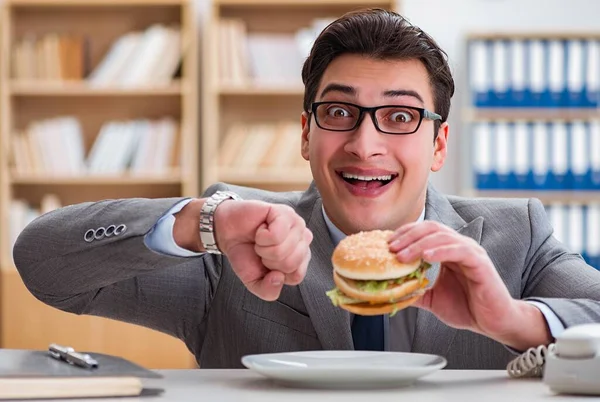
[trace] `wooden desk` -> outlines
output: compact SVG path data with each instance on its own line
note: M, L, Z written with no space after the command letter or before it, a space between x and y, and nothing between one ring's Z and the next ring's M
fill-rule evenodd
M176 402L192 401L249 402L280 402L333 401L350 402L354 401L399 402L405 401L416 402L446 402L450 401L473 402L545 401L574 400L574 396L560 396L553 394L540 379L512 379L503 371L443 370L424 377L410 387L393 389L359 390L325 390L285 388L249 370L198 370L159 370L165 377L161 379L147 381L146 385L150 387L163 388L164 392L158 396L150 396L138 398L119 398L118 402L142 401L155 402L171 401ZM115 402L115 399L94 399L94 402Z

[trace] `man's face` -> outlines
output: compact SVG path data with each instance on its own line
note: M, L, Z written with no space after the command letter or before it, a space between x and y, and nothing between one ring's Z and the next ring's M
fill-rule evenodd
M362 230L385 229L395 229L403 224L417 220L424 207L429 170L436 171L442 167L445 158L448 127L446 123L442 124L434 143L434 121L424 119L416 132L408 135L383 134L377 130L367 113L358 127L351 131L340 132L328 131L317 126L314 115L302 114L302 155L310 164L315 182L321 194L327 215L338 228L347 234ZM345 54L336 58L325 71L316 95L315 102L347 102L366 107L385 105L399 105L423 108L435 112L433 96L426 67L418 60L376 60L358 55ZM344 118L351 115L351 110L343 105L329 105L323 118ZM407 115L397 114L387 114L387 118L406 120ZM386 115L380 115L385 121Z

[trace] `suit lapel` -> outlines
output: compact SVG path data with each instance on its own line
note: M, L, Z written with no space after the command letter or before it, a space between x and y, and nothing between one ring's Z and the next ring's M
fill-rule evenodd
M418 309L415 330L413 338L412 351L447 356L453 340L456 335L457 330L444 324L431 313L424 310ZM427 195L425 219L439 222L454 229L459 233L472 238L480 244L483 225L483 217L479 217L467 223L455 210L446 197L439 193L431 186L428 189ZM439 274L440 264L434 264L427 274L428 278L433 285Z
M313 233L313 241L311 245L311 257L305 278L299 286L300 291L309 315L324 350L334 350L353 349L350 314L346 311L334 306L326 293L335 287L333 280L333 269L331 261L334 246L322 214L322 203L313 182L310 189L304 195L299 204L298 213L307 221L307 226Z

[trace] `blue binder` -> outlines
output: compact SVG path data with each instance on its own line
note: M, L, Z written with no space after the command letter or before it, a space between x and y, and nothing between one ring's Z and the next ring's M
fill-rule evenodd
M549 124L542 122L532 123L532 133L534 146L532 149L533 169L532 176L532 187L537 190L547 190L549 187L551 160L551 141Z
M510 67L509 48L508 41L504 40L495 40L490 42L492 49L492 84L491 103L493 107L505 107L510 106L509 85L509 75Z
M528 63L529 67L528 76L529 89L528 94L529 96L526 102L527 106L538 108L544 106L544 99L547 98L548 82L548 55L546 41L536 39L529 41L529 46Z
M563 107L564 105L563 97L566 92L566 69L567 59L565 56L565 50L564 41L560 40L550 40L545 42L547 49L548 84L547 89L544 93L544 106L556 108Z
M584 97L585 95L585 77L586 71L585 64L587 59L585 56L585 48L584 41L576 39L566 41L567 78L565 106L575 108L585 107Z
M510 177L511 167L513 164L511 163L512 157L510 135L510 125L506 122L495 122L493 125L493 137L495 140L495 144L493 150L495 157L494 169L492 169L496 176L496 188L501 189L511 189Z
M582 236L583 246L581 254L582 258L589 264L588 246L587 235L588 231L587 226L588 225L587 218L588 207L585 205L581 207L582 209Z
M591 187L591 172L589 160L590 153L589 132L589 124L582 121L576 121L569 124L570 140L571 146L570 167L569 171L572 188L578 190L585 190Z
M484 108L492 106L492 92L491 79L492 75L491 56L491 41L485 40L472 40L469 44L469 65L470 83L474 106Z
M472 125L471 129L473 141L472 158L474 162L475 180L476 189L487 190L496 188L495 177L493 170L495 160L495 156L492 151L493 147L493 134L491 125L487 122L480 122Z
M564 190L570 188L568 168L569 166L569 154L570 156L569 135L567 125L563 122L555 122L550 123L551 141L551 168L549 174L549 179L548 188L555 190Z
M509 59L509 63L511 67L509 76L510 80L508 103L508 107L526 107L527 105L526 101L527 97L526 93L526 89L528 85L527 78L528 65L529 65L527 56L528 48L527 41L518 39L511 41L510 46Z
M600 190L600 121L591 121L588 123L589 131L589 135L590 145L589 149L590 171L589 189L594 190Z
M532 162L531 157L533 154L532 150L531 129L531 125L525 122L516 122L511 124L512 144L513 153L514 157L512 165L510 181L510 187L513 189L528 189L530 185L529 181L532 170Z
M595 108L599 105L600 85L600 41L591 39L586 41L585 46L585 81L584 85L585 89L585 95L583 99L583 107Z

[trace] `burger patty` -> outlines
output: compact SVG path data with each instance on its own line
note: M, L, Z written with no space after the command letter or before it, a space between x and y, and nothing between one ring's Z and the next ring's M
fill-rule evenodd
M353 280L343 277L347 282L355 284L356 287L362 291L375 293L399 286L410 280L416 279L420 281L424 278L424 273L432 266L428 263L422 262L421 266L414 272L404 277L390 280L374 281L369 281ZM346 295L337 287L327 292L327 295L335 306L342 304L378 304L354 298ZM388 301L392 304L395 300Z
M351 283L357 288L362 291L374 293L399 286L408 281L415 279L420 280L423 276L427 269L428 269L432 266L426 262L422 262L419 268L410 274L401 278L386 280L354 280L343 277L347 282Z

